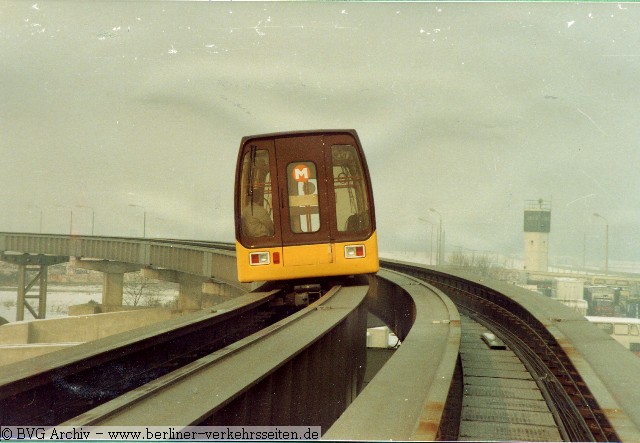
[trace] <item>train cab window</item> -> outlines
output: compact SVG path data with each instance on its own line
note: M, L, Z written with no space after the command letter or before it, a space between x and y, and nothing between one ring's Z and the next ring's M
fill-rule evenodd
M356 149L350 145L333 145L331 149L332 157L332 168L335 197L337 229L342 232L355 232L368 230L371 225L368 201L368 192L360 158Z
M267 150L252 147L243 157L241 181L241 209L242 231L244 235L251 237L273 237L274 231L273 212L272 208L271 177L269 166L269 154Z
M629 331L630 335L632 335L636 336L640 335L638 325L632 325L634 324L630 325L629 326Z
M306 161L301 161L287 164L287 189L288 195L290 228L293 233L302 233L317 232L320 228L320 212L318 194L318 185L316 165L312 162Z
M614 334L617 335L628 335L629 333L629 328L627 324L615 324L614 327Z

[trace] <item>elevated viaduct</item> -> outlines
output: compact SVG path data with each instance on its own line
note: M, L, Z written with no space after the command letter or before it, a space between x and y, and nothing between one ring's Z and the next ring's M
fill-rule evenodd
M212 368L213 360L227 359L229 352L238 357L232 379L243 386L227 393L229 400L215 405L196 405L208 408L182 421L183 426L207 423L266 424L289 417L291 424L322 423L325 437L335 439L375 439L422 440L471 438L459 423L471 420L500 420L494 416L474 419L459 412L466 396L458 356L462 336L459 308L487 324L495 323L497 330L517 329L521 335L509 342L509 347L526 349L537 365L545 364L544 375L531 366L532 383L542 388L546 396L563 398L559 412L552 413L562 439L571 441L640 440L640 393L635 388L640 370L640 360L571 310L554 301L512 286L484 281L473 276L447 274L434 269L389 261L364 292L356 290L336 293L327 304L314 306L302 317L308 326L297 325L299 331L317 330L318 337L305 337L301 348L282 357L287 364L275 360L257 374L237 370L255 361L266 362L266 354L255 360L263 347L240 343L223 354L214 353L185 367ZM220 248L162 243L144 240L0 233L0 249L4 258L22 266L38 266L44 275L49 260L71 259L105 273L104 305L115 305L122 299L108 274L120 274L138 266L157 276L180 282L182 303L189 309L196 309L203 285L225 285L237 294L254 288L235 283L233 252ZM139 349L143 339L152 343L172 330L192 328L202 316L227 316L227 308L220 311L194 313L197 317L177 319L142 328L13 364L0 378L0 403L21 397L40 399L36 385L42 385L43 392L52 392L45 380L60 380L77 373L76 362L107 361L127 349ZM166 377L173 377L171 399L179 392L187 402L192 389L215 389L203 398L218 398L215 384L187 378L182 369L181 384L173 373L158 378L157 386L146 385L83 414L59 417L68 424L137 424L133 412L114 420L114 411L130 411L130 398L140 403L142 411L164 411L154 417L182 417L183 411L170 402L145 403L162 397ZM371 311L391 327L402 340L401 347L362 392L359 353L365 341L353 338L365 333L360 300L362 296ZM283 409L293 398L315 405L311 416ZM351 381L326 380L312 362L326 362L326 369L344 368L332 374L333 378L345 373ZM320 313L338 313L352 303L353 316L326 316ZM301 332L276 338L283 343L297 342ZM266 413L250 413L255 400L263 402ZM15 411L0 407L5 415L0 419L9 424ZM258 333L258 337L285 330L280 326ZM513 434L503 434L490 439L513 439ZM339 328L332 334L332 326L319 326L325 320ZM342 386L338 391L324 395L330 386ZM256 297L267 300L272 295L256 293ZM146 416L144 424L152 425L153 417ZM249 353L240 359L239 351Z

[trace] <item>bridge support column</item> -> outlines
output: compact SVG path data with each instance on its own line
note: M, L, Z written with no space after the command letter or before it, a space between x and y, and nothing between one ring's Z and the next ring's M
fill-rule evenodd
M62 256L55 256L23 254L8 254L2 253L1 260L18 266L18 277L16 322L24 320L24 311L26 307L35 319L42 319L46 318L46 308L48 273L48 267L52 265L67 262L70 257ZM28 303L27 299L38 299L38 306L37 311ZM27 294L38 282L38 295L30 296ZM28 283L28 271L35 270L37 274Z
M178 306L181 311L188 311L201 309L204 307L203 302L203 297L202 286L205 279L200 277L192 276L188 274L179 273L179 285L180 283Z
M189 311L198 310L216 304L205 294L203 294L203 285L210 280L206 278L194 275L166 269L150 269L144 268L142 274L146 277L180 284L179 285L178 309L182 311Z
M225 300L237 296L242 295L244 292L238 288L212 279L204 282L203 287L203 292L208 295L217 297Z
M142 266L127 263L111 261L95 260L85 260L75 259L73 262L75 266L79 268L102 272L104 275L103 282L102 305L107 306L122 306L123 296L123 291L124 273L135 272L140 270Z

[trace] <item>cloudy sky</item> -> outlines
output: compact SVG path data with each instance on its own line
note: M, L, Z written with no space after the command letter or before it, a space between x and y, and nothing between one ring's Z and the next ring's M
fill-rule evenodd
M141 235L146 216L146 235L231 241L233 237L233 186L235 161L241 136L259 133L312 128L355 128L361 137L373 177L381 250L419 251L428 247L431 226L418 218L439 222L431 207L441 213L448 247L521 255L524 201L542 198L552 202L551 256L564 260L602 262L605 221L592 215L596 212L607 218L610 230L610 260L640 262L640 26L640 5L624 3L318 3L3 1L0 5L0 152L2 156L0 230L38 232L41 220L43 232L89 234L94 213L96 235Z

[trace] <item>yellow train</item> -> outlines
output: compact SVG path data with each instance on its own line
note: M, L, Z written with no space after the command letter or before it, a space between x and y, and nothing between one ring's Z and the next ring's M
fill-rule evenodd
M287 280L374 273L378 271L379 265L373 195L367 165L356 130L315 130L277 133L243 137L241 142L236 169L235 196L235 227L238 277L241 282Z

